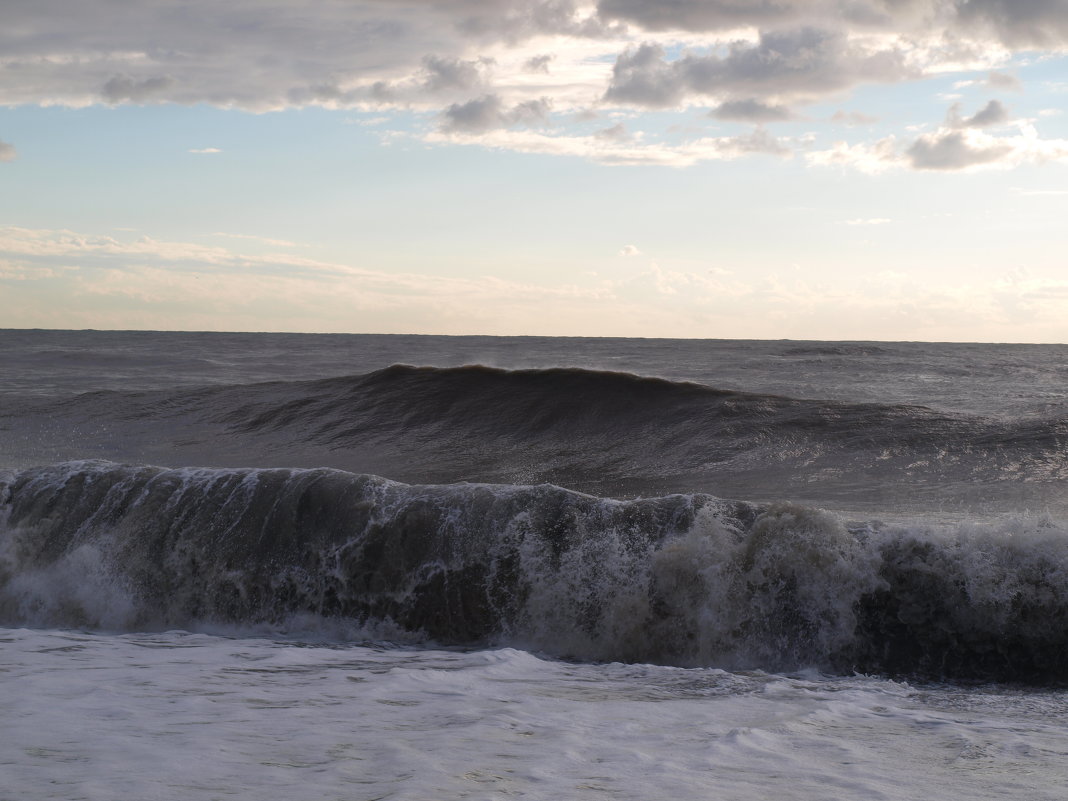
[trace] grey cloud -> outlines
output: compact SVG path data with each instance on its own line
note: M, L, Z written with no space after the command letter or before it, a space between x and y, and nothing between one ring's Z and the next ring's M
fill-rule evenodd
M991 100L986 106L971 117L966 119L963 124L968 127L977 127L981 128L994 126L1002 124L1008 121L1009 117L1007 109L997 100Z
M895 49L869 53L859 48L838 32L809 28L783 32L762 34L758 45L734 44L725 58L692 56L684 58L681 66L691 87L700 92L712 93L726 89L731 92L748 91L770 94L816 94L843 89L862 82L889 82L913 76L912 70L906 66L903 53Z
M481 134L494 129L511 127L518 125L531 125L546 120L551 109L551 103L545 98L535 101L529 101L507 108L501 98L493 93L464 103L451 104L443 113L442 130L451 133Z
M505 127L503 103L498 95L489 95L460 104L452 104L443 113L443 119L442 129L450 132L480 133L499 127Z
M990 100L987 105L970 117L964 119L960 115L960 104L953 104L947 116L947 124L953 128L982 128L995 126L1005 123L1010 119L1007 109L997 100Z
M631 137L624 123L620 122L614 125L604 129L597 131L593 134L596 139L608 142L622 142L630 140ZM629 253L626 255L633 255Z
M102 86L101 95L108 103L115 104L124 102L143 103L148 100L161 97L176 82L169 76L162 76L152 77L139 81L125 75L115 75Z
M140 0L118 6L111 0L4 0L0 32L0 104L113 102L198 102L256 110L284 107L300 97L305 102L353 102L372 98L371 86L389 87L401 77L424 77L433 88L470 83L471 74L456 63L469 57L475 43L472 35L459 30L458 20L479 18L498 19L531 5L520 0L345 0L279 0L267 4L259 0L182 0Z
M762 127L758 127L749 134L735 137L725 140L727 148L736 154L746 154L757 153L787 157L793 153L784 143L773 136Z
M738 42L732 44L725 56L687 54L672 62L664 61L664 50L656 45L646 44L618 56L605 100L659 108L677 105L688 95L714 96L740 100L754 101L760 98L788 96L802 101L867 82L890 82L916 76L914 69L908 66L903 52L896 49L869 52L852 43L841 33L810 28L762 34L757 44Z
M554 56L550 54L544 54L529 58L524 64L525 71L531 73L548 73L549 69L548 65L553 60Z
M959 19L966 26L992 32L1006 44L1015 47L1039 46L1043 47L1068 45L1068 0L956 0Z
M14 146L1 140L0 141L0 162L12 162L17 156L17 152Z
M728 101L721 104L710 112L710 116L722 120L761 123L792 120L795 116L789 108L779 105L770 105L754 99Z
M991 71L987 77L986 85L992 88L1005 90L1018 91L1022 91L1022 85L1019 79L1012 74L995 71Z
M685 87L676 67L664 61L665 51L659 45L646 43L635 49L626 51L618 56L614 65L611 83L603 99L610 103L633 104L653 108L662 108L677 105L684 97Z
M638 47L619 54L605 99L622 104L664 109L701 94L720 104L752 99L769 105L802 102L864 82L913 77L895 45L876 53L859 47L849 33L877 30L904 36L947 34L939 58L953 60L958 50L980 56L989 49L984 41L958 35L965 29L1011 42L1068 44L1068 0L601 0L591 16L589 3L572 0L245 0L139 0L119 6L112 0L4 0L0 40L0 104L121 102L205 103L257 111L305 104L354 105L362 102L444 104L483 92L506 93L489 82L488 63L473 57L484 47L515 44L543 34L604 40L604 55L619 50L642 29L725 30L742 25L764 31L759 44L737 44L725 55L688 55L668 62L656 48ZM545 70L544 55L527 59L526 69Z
M774 23L794 18L798 3L785 0L600 0L597 11L604 19L624 21L637 24L649 31L677 29L696 31L705 31L749 25Z
M452 90L469 90L483 83L487 69L494 63L491 59L482 58L473 60L465 60L449 57L428 56L423 59L423 64L426 74L424 85L429 92L436 93Z
M582 17L572 0L506 0L502 2L477 3L469 3L469 13L461 18L457 26L461 31L482 38L503 39L507 41L520 41L539 35L564 35L591 38L601 38L618 34L622 32L619 26L596 15Z
M800 24L835 25L893 33L924 33L936 29L944 30L951 39L961 34L991 35L1011 47L1068 47L1068 0L617 0L599 0L598 9L602 19L634 24L648 31L680 30L698 32L753 26L766 30L782 29Z
M650 31L674 30L709 31L754 26L764 29L774 29L814 21L825 24L844 21L864 28L899 29L906 23L916 24L932 15L949 0L599 0L598 11L604 19L632 23Z
M1011 145L1000 143L991 143L984 145L975 145L970 143L962 131L942 131L922 136L908 148L905 154L909 164L915 169L928 170L959 170L974 166L995 162L1012 152Z

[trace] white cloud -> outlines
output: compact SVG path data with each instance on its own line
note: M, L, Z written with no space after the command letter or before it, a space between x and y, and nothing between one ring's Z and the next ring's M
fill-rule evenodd
M856 218L854 219L842 221L844 225L855 226L876 226L889 224L893 221L888 218Z
M864 173L875 174L887 171L901 164L901 159L897 151L898 143L895 137L889 136L875 142L851 144L841 141L834 143L830 149L813 151L806 154L806 159L810 164L827 167L834 166L850 168Z
M903 148L893 136L871 143L850 144L845 142L836 143L829 149L812 151L805 155L809 163L820 166L842 166L873 174L897 168L950 172L992 168L1006 169L1026 164L1068 161L1068 139L1042 139L1032 125L1024 121L1015 123L1018 133L998 135L982 130L987 125L996 125L1006 116L999 104L994 101L971 118L964 119L952 108L945 124L933 132L922 134Z
M305 246L291 241L272 238L262 237L253 235L219 232L215 232L211 236L253 241L274 247L283 247L287 248L298 247L303 247Z
M218 148L212 147L206 147L208 148L189 149L188 152L192 154L217 154L222 152L222 150Z
M614 136L550 134L531 130L508 130L499 128L489 130L477 135L445 131L428 134L424 140L434 144L465 144L526 153L580 157L608 165L621 166L647 165L654 166L683 167L706 161L730 160L753 154L763 154L789 158L793 153L789 140L778 139L762 129L738 136L705 137L678 144L658 142L639 142Z
M261 330L265 324L277 330L353 330L372 321L376 330L410 331L417 323L435 330L458 333L485 322L484 328L509 329L516 334L543 319L546 302L575 324L609 293L599 286L543 285L488 276L466 277L402 272L394 273L296 256L281 249L259 255L185 242L165 242L146 237L130 240L67 231L0 227L0 280L6 284L0 295L0 313L10 325L125 327L154 327L217 328L220 320L244 330ZM46 283L56 304L28 304L21 292ZM122 298L122 313L115 313L107 298Z
M803 336L829 339L900 338L903 329L916 338L933 340L1060 341L1064 338L1063 310L1068 281L1033 270L985 280L904 269L868 274L863 271L826 281L799 270L787 279L723 267L682 269L660 261L635 274L605 278L576 270L574 282L550 285L493 277L383 271L295 256L280 247L259 256L228 249L148 238L124 239L68 231L0 228L0 319L15 327L155 328L332 331L375 330L398 333L497 333L778 338Z
M618 255L626 257L632 257L640 255L642 252L634 244L628 244L621 249Z
M905 152L908 165L916 169L931 170L962 170L987 167L1012 167L1024 163L1037 163L1068 160L1068 139L1041 140L1031 127L1022 124L1020 134L1013 136L994 136L972 128L961 130L941 129L933 133L920 136Z

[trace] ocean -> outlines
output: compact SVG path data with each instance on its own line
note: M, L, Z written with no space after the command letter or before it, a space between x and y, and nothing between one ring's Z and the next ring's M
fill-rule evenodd
M634 799L1064 799L1068 787L1068 346L970 344L6 330L0 341L0 801L99 799Z

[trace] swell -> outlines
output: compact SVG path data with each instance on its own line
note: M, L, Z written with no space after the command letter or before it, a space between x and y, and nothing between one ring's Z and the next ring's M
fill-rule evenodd
M597 494L622 496L701 491L765 500L786 496L861 509L876 487L881 494L871 503L884 504L892 493L908 499L925 498L934 506L1006 496L1004 509L1048 503L1046 488L1020 500L1024 485L1052 485L1068 477L1068 463L1061 457L1068 439L1068 423L1060 418L1011 421L937 412L920 406L834 402L719 390L704 385L582 369L504 370L479 366L436 368L397 365L365 375L304 382L282 382L162 392L98 392L26 413L24 420L37 419L30 442L55 441L50 459L92 457L171 464L324 466L386 475L415 484L466 480L503 483L550 482Z
M459 478L474 467L490 465L489 477L503 477L492 469L495 460L512 469L516 460L506 449L522 447L536 466L571 465L577 472L604 469L623 474L690 473L731 462L731 470L780 464L842 467L842 456L862 455L865 467L887 470L920 469L930 459L963 480L998 476L1005 470L1037 470L1036 477L1063 478L1059 456L1068 440L1068 421L1056 419L1009 422L934 411L921 406L841 403L719 390L700 384L573 368L509 371L479 365L444 368L395 365L367 375L311 381L277 382L177 392L88 393L47 411L91 421L153 422L183 417L218 426L228 437L257 439L282 447L295 443L316 445L321 453L353 453L384 442L416 463L424 453L427 465L459 459Z
M626 501L589 496L552 486L415 486L332 470L176 470L80 461L10 474L0 482L0 621L7 625L83 626L116 629L192 627L209 623L282 624L295 616L370 625L382 622L441 643L506 643L571 658L782 670L804 667L960 679L1064 683L1068 673L1068 531L1053 519L1029 518L961 524L954 527L851 525L824 511L782 504L759 506L692 493Z

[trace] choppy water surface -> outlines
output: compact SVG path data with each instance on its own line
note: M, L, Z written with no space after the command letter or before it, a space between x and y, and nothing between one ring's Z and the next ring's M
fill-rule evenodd
M1064 798L1068 666L1068 348L1053 346L0 331L0 776L0 798L673 798Z

